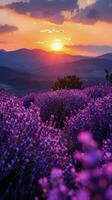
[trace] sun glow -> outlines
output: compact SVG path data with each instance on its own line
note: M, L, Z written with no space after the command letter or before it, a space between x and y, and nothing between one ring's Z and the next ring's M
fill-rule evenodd
M56 41L52 43L51 48L53 51L61 51L63 47L63 45L60 41Z

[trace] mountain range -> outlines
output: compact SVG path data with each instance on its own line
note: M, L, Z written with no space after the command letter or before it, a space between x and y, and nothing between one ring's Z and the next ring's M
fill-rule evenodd
M86 85L90 85L98 83L103 83L105 80L105 74L104 70L105 68L111 70L112 68L112 53L110 53L95 57L88 57L77 55L72 55L66 54L62 52L48 52L38 49L28 50L30 49L18 49L20 50L10 51L0 50L0 81L1 87L9 88L18 91L22 92L23 91L40 90L44 91L49 89L58 76L61 76L75 74L79 76L84 80L85 84Z
M86 58L82 56L74 56L66 54L65 55L62 51L61 53L57 52L47 52L39 49L35 49L29 50L31 49L26 49L22 48L24 49L20 49L13 51L8 51L0 50L0 65L6 66L10 68L15 69L20 71L29 72L35 73L35 71L38 72L43 66L57 64L63 63L76 61L79 60Z

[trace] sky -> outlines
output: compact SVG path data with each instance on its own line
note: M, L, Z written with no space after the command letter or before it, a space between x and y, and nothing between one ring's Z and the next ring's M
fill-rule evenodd
M41 49L48 51L51 51L59 44L60 51L71 54L76 55L98 55L110 52L112 52L112 0L0 0L0 49L13 50L21 48L25 48L34 49L34 48Z

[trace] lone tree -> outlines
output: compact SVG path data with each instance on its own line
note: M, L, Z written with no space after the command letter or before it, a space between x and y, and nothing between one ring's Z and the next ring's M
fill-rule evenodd
M107 81L107 83L111 83L112 85L112 73L110 73L108 69L104 69L105 71L105 78Z
M66 76L58 78L57 80L52 87L53 90L68 89L82 89L83 85L83 83L80 79L80 78L75 75L68 75L70 76Z

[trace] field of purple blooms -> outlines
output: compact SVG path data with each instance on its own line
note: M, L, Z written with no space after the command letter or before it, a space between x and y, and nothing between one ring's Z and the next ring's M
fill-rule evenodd
M0 200L112 200L112 86L94 86L80 90L67 90L51 91L39 94L37 93L32 93L22 97L18 97L10 94L4 91L0 91Z

